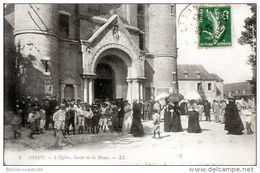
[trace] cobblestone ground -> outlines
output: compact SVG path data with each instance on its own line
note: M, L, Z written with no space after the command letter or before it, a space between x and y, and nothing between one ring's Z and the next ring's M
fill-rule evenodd
M54 142L53 131L47 131L42 135L35 135L35 139L32 140L27 137L29 130L22 127L22 138L18 140L13 140L10 126L5 126L5 134L4 141L5 147L4 154L5 164L18 165L24 164L27 165L78 165L111 165L119 164L126 165L149 165L153 164L160 165L252 165L256 163L256 134L250 135L226 135L227 131L224 131L224 124L212 122L201 121L200 124L203 131L199 134L190 134L186 132L188 119L187 116L182 116L182 125L185 131L177 133L170 133L162 132L162 139L152 139L152 121L143 122L145 133L144 137L138 138L128 134L114 133L109 132L96 135L89 134L77 135L72 135L65 139L63 149L57 149L53 147ZM255 121L252 128L255 133ZM240 116L244 122L245 115ZM163 123L161 123L161 132L163 129ZM255 115L253 115L253 120L255 119Z

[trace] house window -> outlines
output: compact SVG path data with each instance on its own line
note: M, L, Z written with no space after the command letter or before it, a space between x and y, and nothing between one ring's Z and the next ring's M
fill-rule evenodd
M144 38L143 34L139 33L139 46L140 50L144 50Z
M144 8L143 4L137 4L137 14L142 15L144 15Z
M170 5L170 13L173 15L175 15L175 5Z
M69 15L65 14L61 14L60 12L59 17L59 29L60 37L67 38L69 37Z
M176 83L177 79L177 75L176 72L172 72L173 76L173 83Z
M185 78L188 78L189 76L187 71L184 71L184 74Z
M197 83L197 91L202 91L202 83Z
M49 60L43 60L45 71L46 72L50 72L49 67Z
M212 90L212 83L208 83L208 90Z

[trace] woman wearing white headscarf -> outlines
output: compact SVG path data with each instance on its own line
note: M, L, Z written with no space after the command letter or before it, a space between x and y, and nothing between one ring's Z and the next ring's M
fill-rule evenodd
M125 111L124 116L122 130L123 133L130 133L130 131L132 124L133 118L132 114L132 110L131 105L127 102L129 101L125 101L124 104L124 113Z

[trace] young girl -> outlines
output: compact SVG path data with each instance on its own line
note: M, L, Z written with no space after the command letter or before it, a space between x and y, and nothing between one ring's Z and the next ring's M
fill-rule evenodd
M157 137L156 136L156 132L158 135L158 139L160 139L160 116L157 109L154 110L153 119L153 123L154 127L153 132L153 138Z
M246 112L246 120L245 118L246 126L247 134L253 134L253 132L251 128L251 117L249 112Z

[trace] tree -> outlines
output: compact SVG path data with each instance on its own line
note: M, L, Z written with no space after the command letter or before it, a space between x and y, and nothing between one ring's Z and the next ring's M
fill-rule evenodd
M245 24L244 26L245 30L246 31L242 31L242 35L239 39L238 42L242 45L246 44L250 45L251 49L251 53L248 57L248 64L251 65L252 69L253 75L252 79L249 81L252 86L253 86L252 89L253 94L256 96L256 4L248 4L251 8L252 16L247 18L244 20Z

